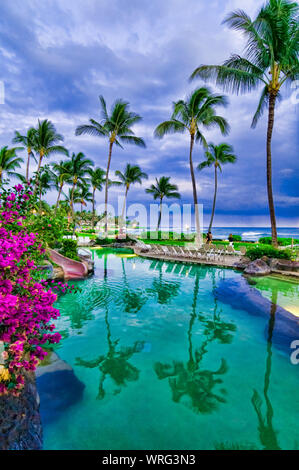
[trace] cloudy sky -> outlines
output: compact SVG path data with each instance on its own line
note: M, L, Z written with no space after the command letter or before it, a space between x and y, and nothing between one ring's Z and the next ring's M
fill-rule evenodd
M188 78L196 66L202 63L220 63L233 52L242 52L244 42L239 34L220 24L227 12L242 7L252 16L263 2L259 0L93 0L0 0L0 77L5 87L5 103L0 105L0 146L10 145L15 129L24 132L39 119L49 118L65 137L65 145L72 152L82 151L99 166L106 167L108 143L100 138L74 135L76 125L87 122L90 117L100 120L98 95L103 94L109 106L118 97L130 102L132 110L143 116L143 121L135 127L135 133L145 139L148 148L142 149L127 145L124 150L114 149L112 170L123 169L126 163L138 163L149 176L148 185L159 175L169 176L179 187L183 203L190 203L192 195L188 164L188 136L169 136L160 141L152 137L155 126L170 116L173 101L183 98L202 82L189 83ZM226 141L232 144L238 157L238 164L225 167L220 179L215 221L217 226L268 226L265 159L265 143L266 115L255 130L250 129L251 119L257 104L258 92L249 95L229 96L230 106L225 110L218 110L228 119L231 126L230 136L223 138L217 129L205 133L207 140L216 143ZM279 226L299 226L298 155L298 107L295 90L287 90L277 110L273 146L274 189ZM208 221L213 191L213 170L208 169L197 174L199 199L204 205L204 221ZM152 202L142 187L135 186L129 195L130 202ZM194 159L197 165L203 158L203 148L199 145L195 148ZM120 190L114 190L110 200L115 199ZM52 203L56 196L53 192L47 197ZM97 202L102 202L103 195L98 195Z

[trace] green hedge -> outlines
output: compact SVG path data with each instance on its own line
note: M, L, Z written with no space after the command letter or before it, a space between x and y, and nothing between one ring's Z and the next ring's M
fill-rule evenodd
M99 244L102 245L107 245L112 244L116 242L115 238L102 238L104 239L99 238L95 241Z
M96 230L94 229L81 229L83 230L79 230L78 233L89 234L95 234L96 232Z
M279 250L271 246L267 245L263 245L263 246L248 248L246 252L246 256L248 257L252 260L258 259L264 256L271 258L288 259L289 261L292 257L292 251L287 249L283 250Z
M287 246L292 244L292 238L278 238L278 245L281 246ZM272 237L263 237L259 239L259 243L270 245L272 244ZM293 239L293 243L295 244L299 244L299 239Z
M77 253L77 242L76 240L68 239L63 239L62 242L62 247L60 251L60 252L62 255L74 260L80 261L80 259Z

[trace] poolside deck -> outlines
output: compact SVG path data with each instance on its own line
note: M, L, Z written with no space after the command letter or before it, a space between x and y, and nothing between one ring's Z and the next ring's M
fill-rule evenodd
M150 251L146 252L142 252L142 249L138 247L134 247L135 254L141 257L153 259L158 259L171 262L175 262L189 264L193 264L213 266L231 268L238 269L235 265L242 261L242 256L236 255L228 255L224 256L220 259L210 260L212 259L200 259L188 258L183 256L175 255L167 255L163 253L155 253Z

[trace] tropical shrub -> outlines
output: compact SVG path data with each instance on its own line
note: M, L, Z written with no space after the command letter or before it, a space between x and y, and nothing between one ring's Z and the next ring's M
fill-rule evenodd
M77 240L67 239L63 239L62 242L62 248L60 249L60 253L64 256L65 256L71 259L80 261L80 259L77 253Z
M233 241L235 242L242 241L242 237L239 235L232 235Z
M108 238L110 237L104 238L98 238L96 239L96 243L100 245L108 245L116 243L125 243L132 242L132 239L128 236L124 238Z
M289 261L292 257L292 253L291 250L286 249L284 250L280 250L268 245L261 245L257 247L248 248L246 252L246 256L252 260L258 259L264 256L271 258L288 259Z
M81 233L88 234L92 234L96 233L95 229L85 229L83 228L78 231Z
M285 238L278 238L278 245L281 246L288 246L292 244L292 240L293 240L293 244L299 244L299 239ZM259 239L259 243L264 244L271 245L272 243L272 237L263 237Z
M39 240L46 246L53 248L61 241L63 236L66 225L66 221L65 217L60 216L52 214L44 214L42 215L31 212L30 217L26 220L25 224L30 230L34 232Z
M63 235L64 236L74 236L78 237L78 235L75 231L75 234L73 231L69 230L64 230Z

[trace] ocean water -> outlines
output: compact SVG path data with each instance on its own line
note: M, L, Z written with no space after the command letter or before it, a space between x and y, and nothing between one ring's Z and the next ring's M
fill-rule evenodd
M238 272L206 266L195 266L143 259L124 251L123 253L103 249L92 251L95 262L95 276L76 282L82 291L72 295L61 296L56 303L62 314L56 324L64 339L55 352L72 367L79 385L70 386L62 371L45 375L41 397L41 410L44 429L44 449L215 449L220 448L299 449L298 401L299 367L290 362L289 332L296 324L296 317L279 308L277 292L284 292L285 306L290 313L298 302L299 285L286 283L268 278L251 289ZM254 297L243 297L249 288ZM244 292L238 294L238 283L243 286Z
M243 241L258 241L259 238L271 236L271 228L267 227L214 227L212 230L213 237L216 239L228 239L229 234L240 235ZM299 228L278 228L278 237L287 238L294 238L299 239ZM146 229L139 229L139 230L131 231L136 234L139 234ZM175 227L174 226L173 231L181 232L181 228ZM194 227L189 230L189 233L194 233L195 231ZM204 227L203 232L206 233L209 227ZM162 230L167 230L167 227L162 227ZM153 227L152 230L156 230Z

